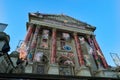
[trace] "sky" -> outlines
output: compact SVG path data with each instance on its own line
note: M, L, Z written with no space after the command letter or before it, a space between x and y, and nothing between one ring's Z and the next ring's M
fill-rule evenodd
M115 65L110 55L110 53L117 53L119 56L120 58L120 36L119 38L120 32L120 10L120 0L0 0L0 23L4 23L8 24L8 25L4 32L5 32L10 35L10 46L11 48L9 53L15 50L17 45L20 40L24 40L26 33L26 22L28 22L28 13L31 12L35 12L39 11L40 13L55 14L64 14L70 16L79 20L87 23L96 27L96 31L94 32L96 36L96 38L103 53L109 65L114 66L116 66Z

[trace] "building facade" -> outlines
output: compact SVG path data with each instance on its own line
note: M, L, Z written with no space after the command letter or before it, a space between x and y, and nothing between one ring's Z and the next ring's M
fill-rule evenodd
M13 72L16 73L26 73L43 74L62 75L64 75L69 76L67 75L76 76L87 76L106 77L117 77L115 72L107 69L109 68L101 49L100 49L99 45L96 40L94 32L96 28L95 27L88 24L75 19L69 16L61 14L59 15L50 14L34 13L29 13L29 20L26 25L27 31L27 32L26 36L24 40L21 44L17 49L19 56L17 62L17 66L16 71Z

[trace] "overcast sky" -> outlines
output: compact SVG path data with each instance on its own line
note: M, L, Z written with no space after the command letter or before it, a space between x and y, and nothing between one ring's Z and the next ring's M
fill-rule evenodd
M120 0L0 0L0 23L4 23L8 24L8 26L5 31L8 35L9 34L11 39L10 40L11 52L16 49L17 43L18 45L19 40L24 40L24 39L26 32L26 22L28 22L28 13L31 12L35 12L39 11L40 13L57 14L64 14L72 17L87 23L96 27L97 28L95 32L96 38L102 50L107 61L109 65L115 66L115 65L110 55L110 52L115 53L117 53L120 57L120 5Z

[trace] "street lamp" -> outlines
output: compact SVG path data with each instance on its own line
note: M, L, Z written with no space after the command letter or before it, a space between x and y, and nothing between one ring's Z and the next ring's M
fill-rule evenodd
M0 32L3 32L4 31L8 24L0 23Z
M9 35L8 35L4 32L3 32L7 26L7 24L1 23L0 24L0 54L5 53L7 53L10 49L9 43L10 39Z

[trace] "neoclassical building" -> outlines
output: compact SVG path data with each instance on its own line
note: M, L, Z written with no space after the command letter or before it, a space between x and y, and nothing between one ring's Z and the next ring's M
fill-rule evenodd
M89 76L108 77L116 77L115 73L110 70L108 70L108 65L106 61L103 53L99 46L99 45L96 40L94 32L96 28L96 27L93 26L84 22L77 20L69 16L62 14L59 15L55 14L44 14L40 13L36 12L38 13L29 13L29 20L26 25L27 33L24 40L21 44L17 49L19 56L16 58L18 58L17 63L16 61L18 68L17 66L16 71L13 72L16 73L26 73L45 74L61 75L84 76ZM23 67L19 67L20 66L21 66ZM113 75L115 76L110 76Z

